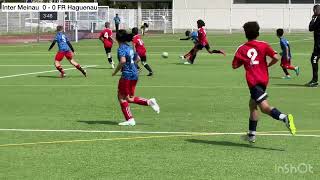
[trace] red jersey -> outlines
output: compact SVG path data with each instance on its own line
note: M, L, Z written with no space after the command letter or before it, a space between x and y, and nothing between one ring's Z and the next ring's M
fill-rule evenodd
M133 37L133 41L132 41L134 46L135 46L136 51L140 57L142 56L146 56L146 49L144 45L144 43L141 38L140 35L136 35Z
M103 39L104 47L107 48L112 48L113 42L111 36L112 38L112 30L110 28L106 28L100 32L100 37L99 35L100 39L102 36L104 40Z
M198 42L202 45L204 46L208 44L208 40L207 40L205 27L204 26L198 29Z
M238 68L243 64L246 72L246 78L249 88L251 88L259 84L263 85L267 87L269 81L268 66L266 57L268 56L273 58L275 54L277 54L270 46L268 43L261 41L256 40L252 40L247 42L239 47L236 52L232 63L233 68Z

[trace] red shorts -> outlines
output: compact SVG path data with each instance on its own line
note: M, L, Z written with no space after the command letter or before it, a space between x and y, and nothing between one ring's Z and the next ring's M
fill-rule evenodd
M119 81L118 88L118 93L123 96L125 96L125 97L129 95L130 96L134 96L135 92L136 84L137 84L137 80L129 80L121 78Z
M139 56L140 57L146 57L146 51L144 50L138 50L137 48L137 53Z
M55 57L55 60L58 61L62 61L65 56L68 60L71 60L73 57L73 53L70 51L61 51L57 52L57 53Z
M282 58L281 61L281 62L280 66L286 68L290 66L291 66L291 59Z

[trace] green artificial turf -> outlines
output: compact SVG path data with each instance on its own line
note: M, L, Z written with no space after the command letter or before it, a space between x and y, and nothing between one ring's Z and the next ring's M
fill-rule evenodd
M214 49L224 49L227 54L226 58L220 55L210 55L204 51L200 52L194 65L182 65L178 57L190 50L193 45L191 41L178 41L182 34L168 35L152 35L143 37L148 51L148 62L155 72L153 77L148 77L145 69L141 72L136 95L148 98L155 97L161 107L161 114L155 114L150 107L130 105L137 124L133 127L120 127L116 124L122 121L123 117L116 96L119 76L113 77L102 46L98 40L82 40L78 43L73 43L77 53L75 58L82 65L98 65L88 69L88 77L84 78L77 70L68 70L65 79L58 78L58 72L51 72L10 77L12 75L55 70L53 63L55 52L47 52L50 43L30 44L0 45L0 120L0 179L135 179L139 180L144 179L317 179L320 175L320 101L320 88L307 88L302 86L311 79L311 70L310 59L313 43L311 33L285 35L291 43L294 64L301 66L301 75L297 78L292 71L292 80L282 80L283 72L278 64L270 68L270 82L268 90L270 104L284 112L294 114L299 135L316 135L311 137L301 136L285 136L289 133L282 123L262 114L258 126L258 132L266 132L270 134L279 134L272 136L258 135L256 144L250 145L241 139L241 134L203 134L207 132L228 133L244 133L248 127L248 107L249 93L244 76L243 68L236 70L231 69L231 62L236 48L245 41L244 34L209 34L209 42ZM2 129L78 130L89 130L86 132L54 132L6 131ZM274 34L262 34L260 39L270 42L276 50L280 51L278 40ZM169 52L169 58L165 59L161 57L162 52ZM126 131L139 131L153 133L126 133ZM116 63L116 44L112 51ZM312 166L311 170L306 172L305 165ZM201 134L192 134L183 132L197 132ZM171 132L182 132L177 135ZM69 65L64 60L63 65Z

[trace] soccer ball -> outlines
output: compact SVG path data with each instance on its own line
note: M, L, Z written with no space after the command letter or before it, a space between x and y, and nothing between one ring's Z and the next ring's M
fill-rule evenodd
M167 52L163 52L162 55L163 58L168 58L168 53Z

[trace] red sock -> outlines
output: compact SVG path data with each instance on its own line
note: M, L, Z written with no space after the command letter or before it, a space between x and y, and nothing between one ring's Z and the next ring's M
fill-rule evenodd
M80 64L79 64L75 66L78 70L79 69L81 68Z
M294 70L295 70L295 67L293 66L288 66L287 69Z
M124 103L120 103L121 109L124 115L126 120L128 121L129 119L133 118L129 105L129 103L127 102L122 102Z
M139 97L135 97L133 103L141 105L148 106L148 99L146 99Z
M60 66L56 66L56 69L62 74L64 74L65 73L62 67Z

